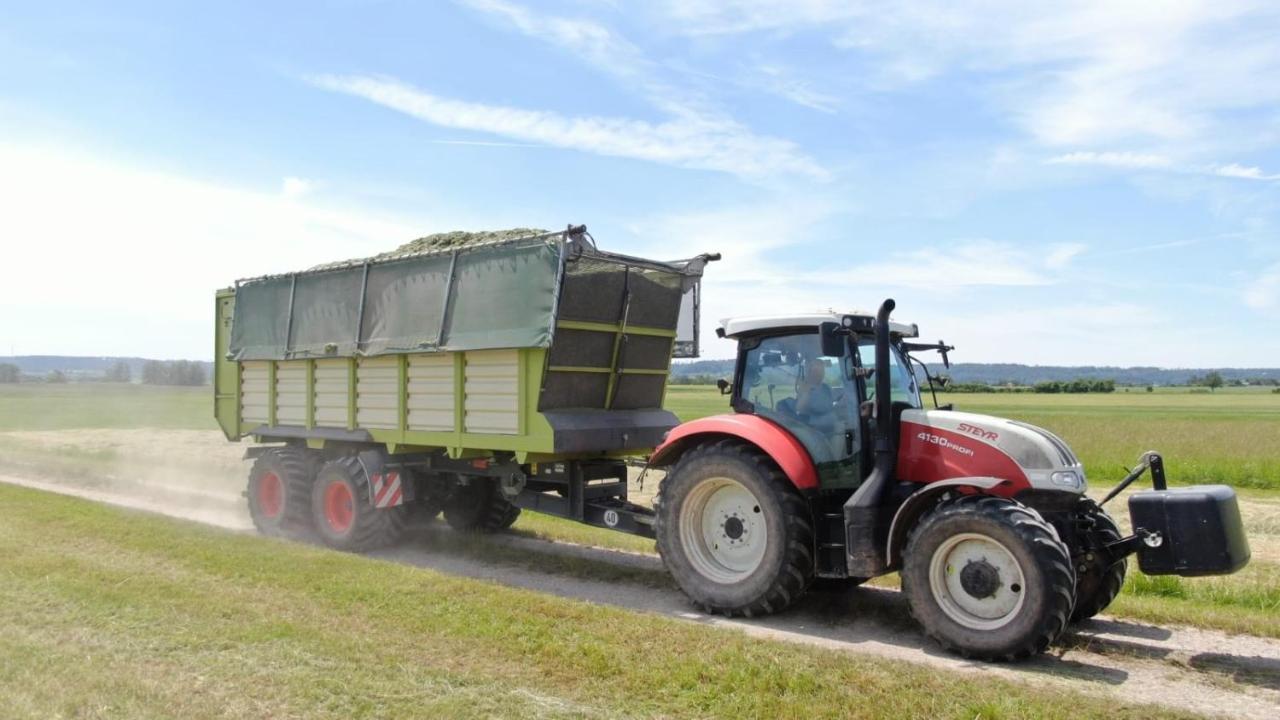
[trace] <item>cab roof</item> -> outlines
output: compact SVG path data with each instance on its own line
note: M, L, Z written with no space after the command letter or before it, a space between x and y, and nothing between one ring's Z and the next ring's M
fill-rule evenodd
M859 326L874 327L874 314L862 311L844 311L828 310L816 312L738 317L721 319L720 326L723 336L731 338L778 329L815 327L825 322L842 323L845 317L857 318ZM890 332L904 338L913 338L918 336L918 327L914 324L901 323L890 320Z

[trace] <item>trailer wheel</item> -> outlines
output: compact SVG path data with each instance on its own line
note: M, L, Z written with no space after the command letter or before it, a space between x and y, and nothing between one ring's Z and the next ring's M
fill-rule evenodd
M902 589L913 615L928 635L945 648L966 657L987 660L1014 660L1044 651L1063 631L1072 612L1075 588L1075 577L1068 550L1051 527L1037 512L1012 500L972 495L948 501L925 517L913 530L907 544L901 573Z
M315 475L315 466L309 453L298 449L285 447L271 449L258 457L251 468L246 495L251 518L258 531L264 535L281 536L296 534L309 526L310 517L311 491Z
M751 617L780 611L798 599L810 587L814 572L814 534L809 507L769 458L740 442L724 440L705 444L686 452L660 485L656 505L655 530L658 550L667 568L686 595L707 612Z
M406 524L408 506L404 505L381 509L374 508L369 498L369 488L363 468L355 456L347 456L330 460L320 469L312 496L312 516L317 533L325 544L335 549L352 552L361 552L393 544L400 539Z
M1084 499L1080 514L1092 522L1092 529L1087 533L1089 548L1081 548L1081 558L1078 565L1075 607L1071 619L1073 623L1093 617L1111 604L1123 586L1127 570L1127 559L1123 558L1108 566L1098 553L1092 552L1090 548L1118 541L1122 538L1119 528L1107 512L1091 499Z
M454 529L463 532L495 532L509 528L520 515L521 509L513 504L504 497L494 481L487 478L475 478L467 485L457 487L444 505L443 511L446 522Z

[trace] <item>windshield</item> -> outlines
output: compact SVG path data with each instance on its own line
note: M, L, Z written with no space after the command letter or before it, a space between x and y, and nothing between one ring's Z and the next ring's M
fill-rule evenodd
M906 402L916 409L922 407L918 384L913 370L896 348L891 348L890 357L891 399L896 402ZM873 338L859 339L859 351L863 367L874 367L875 345ZM874 375L866 381L866 400L875 400L875 390Z

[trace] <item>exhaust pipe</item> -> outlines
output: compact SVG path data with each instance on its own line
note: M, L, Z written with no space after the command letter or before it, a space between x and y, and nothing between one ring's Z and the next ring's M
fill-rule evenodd
M847 568L849 576L868 577L880 574L886 568L886 554L881 539L881 501L884 490L893 478L896 464L896 429L892 425L892 410L890 358L890 333L889 316L896 306L894 299L886 299L877 311L875 331L875 410L874 467L869 475L844 505Z

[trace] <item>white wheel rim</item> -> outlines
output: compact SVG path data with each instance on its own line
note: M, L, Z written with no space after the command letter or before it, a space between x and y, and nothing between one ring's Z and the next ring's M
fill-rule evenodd
M759 501L745 486L730 478L714 477L702 481L692 489L684 501L679 522L680 541L693 568L703 576L717 583L731 584L749 577L761 565L768 543L768 526Z
M931 559L929 579L934 600L948 617L967 628L979 630L992 630L1005 626L1017 616L1023 605L1026 593L1025 577L1017 559L1002 543L988 536L975 533L963 533L950 537L936 549Z

